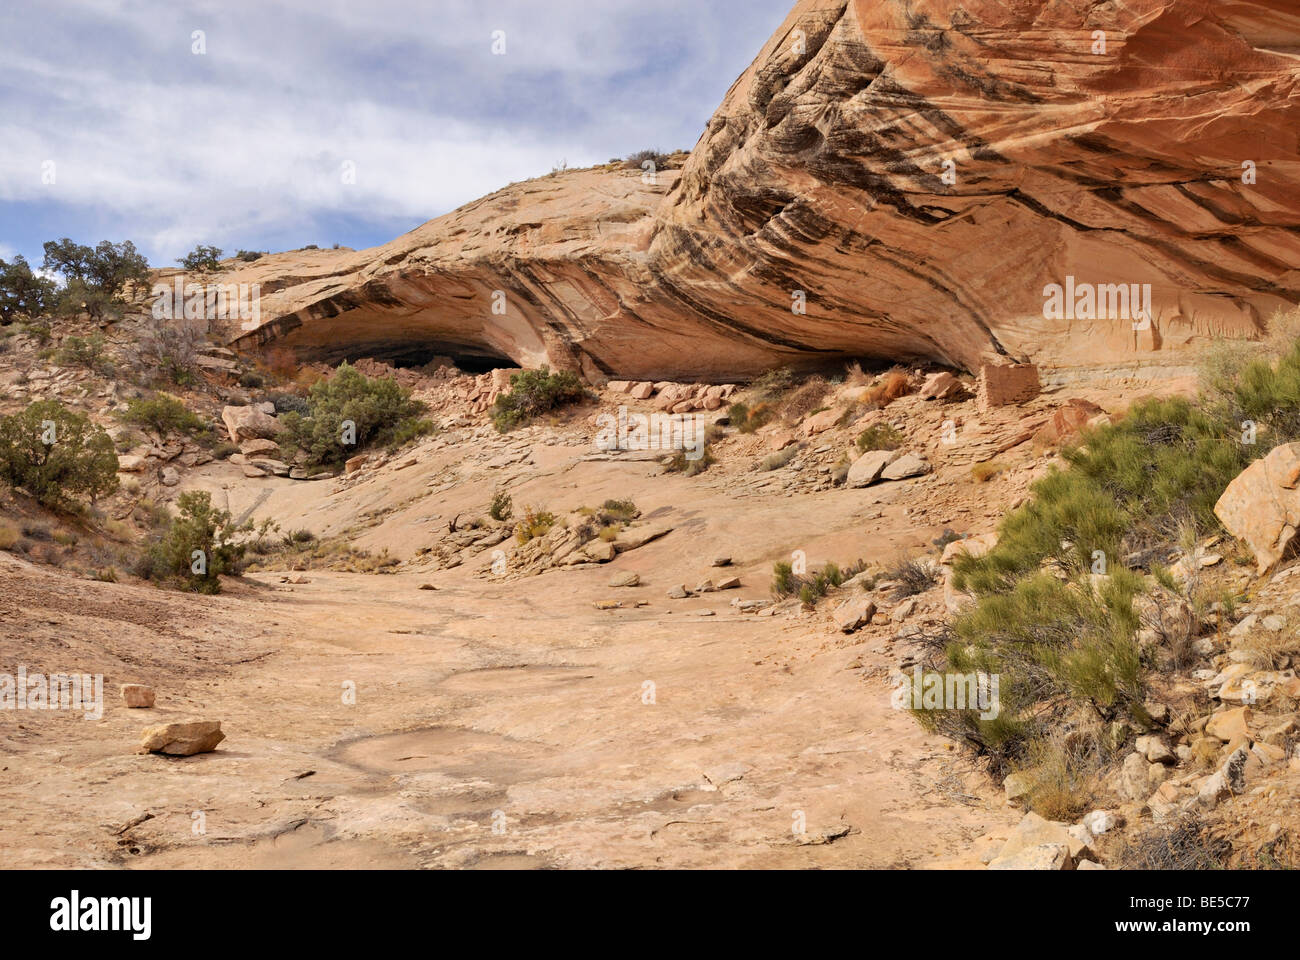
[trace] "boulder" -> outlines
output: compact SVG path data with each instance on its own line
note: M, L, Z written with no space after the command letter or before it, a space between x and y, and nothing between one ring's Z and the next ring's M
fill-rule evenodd
M118 472L129 473L137 473L142 472L148 468L148 461L145 457L137 455L120 455L118 458Z
M264 457L270 455L278 455L281 446L271 439L252 439L239 444L239 452L246 457Z
M365 454L360 454L347 460L344 465L345 474L352 474L361 470L370 458Z
M1228 531L1248 545L1254 555L1259 575L1269 572L1282 558L1300 526L1300 442L1278 445L1263 458L1255 461L1232 480L1216 504L1215 513Z
M862 488L876 482L880 477L885 468L895 460L899 455L896 451L869 451L857 459L849 469L846 479L846 486L850 488Z
M614 575L609 581L609 586L617 588L622 587L637 587L640 583L639 575L634 572L624 572Z
M1023 848L1012 854L996 858L987 865L989 870L1045 870L1056 871L1073 869L1068 846L1063 843L1045 843Z
M929 473L932 468L930 464L915 454L907 453L896 459L884 467L880 475L880 480L895 481L923 475Z
M282 426L276 417L254 406L225 406L222 412L222 419L227 428L231 442L238 444L245 440L264 439L272 439L280 433Z
M160 753L177 756L189 756L214 750L225 738L219 721L191 720L148 727L142 732L140 753Z
M1239 736L1251 737L1250 724L1252 716L1252 710L1247 706L1219 711L1211 716L1205 728L1205 732L1211 736L1223 742L1229 742Z
M840 630L845 633L851 633L870 623L876 609L875 604L872 600L865 598L854 598L839 604L834 610L832 615Z
M921 400L943 400L955 398L963 391L962 383L952 374L946 371L931 375L926 379L919 393Z

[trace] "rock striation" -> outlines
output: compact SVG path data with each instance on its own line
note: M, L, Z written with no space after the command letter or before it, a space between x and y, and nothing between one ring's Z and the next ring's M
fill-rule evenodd
M996 358L1063 366L1137 361L1169 365L1208 337L1260 335L1276 310L1300 302L1300 11L1286 0L1135 0L1122 4L1067 4L1045 0L801 0L727 95L681 171L662 171L648 184L639 172L610 167L565 173L507 187L378 248L357 252L313 251L267 257L228 274L225 282L262 282L261 324L234 340L242 348L278 343L318 360L370 355L394 360L425 353L573 369L593 379L736 381L781 364L810 367L851 357L932 360L973 371Z

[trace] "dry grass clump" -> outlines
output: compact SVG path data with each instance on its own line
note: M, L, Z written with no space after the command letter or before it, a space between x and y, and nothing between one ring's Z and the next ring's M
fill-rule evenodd
M980 463L974 465L971 470L971 475L977 482L982 483L987 482L995 477L1005 470L1005 465L995 461Z

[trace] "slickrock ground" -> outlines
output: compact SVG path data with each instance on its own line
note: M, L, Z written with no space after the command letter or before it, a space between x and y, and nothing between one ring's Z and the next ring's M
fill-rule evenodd
M537 446L539 477L518 491L558 503L624 495L675 530L607 564L492 582L468 564L435 573L405 568L392 575L332 573L254 574L219 598L198 598L144 587L69 580L0 554L0 658L36 669L68 664L105 675L106 688L139 680L159 691L154 710L127 710L112 697L100 723L55 713L2 714L5 817L0 844L10 865L271 866L914 866L952 858L977 835L1015 822L996 791L971 765L890 705L887 675L898 660L895 623L843 636L827 614L764 616L737 613L732 596L767 600L771 563L797 543L815 564L851 550L882 558L921 543L937 529L907 520L929 496L922 486L882 488L881 521L861 526L862 490L791 499L780 490L741 499L681 478L648 477L646 463L584 462L546 477L545 464L567 462L587 449ZM293 491L324 493L325 484L232 480L231 499L245 484L282 490L272 510L290 526L300 518L327 533L336 511L384 510L460 459L461 440L400 471L401 456L343 493L293 513ZM228 738L214 753L182 760L133 754L142 726L193 716L220 718ZM441 536L445 524L416 524L409 513L376 526L355 541L407 554ZM458 497L481 508L484 486L476 476L450 495L425 498L407 509L455 511ZM671 602L667 589L738 573L743 588ZM642 587L617 590L606 586L615 571L638 571ZM916 620L936 617L943 600L938 590L923 599ZM645 607L599 611L597 601L648 600ZM154 816L118 837L113 831L145 811ZM356 706L342 704L344 682L356 683ZM207 834L192 834L194 811L202 811ZM719 552L734 556L731 568L711 568ZM792 833L797 810L807 822L806 835ZM492 832L497 810L505 816L504 834ZM654 683L654 704L643 703L646 681Z
M263 283L263 326L240 340L245 347L273 340L314 357L399 356L415 348L575 369L589 376L739 380L782 364L811 367L843 356L933 360L974 371L988 353L1068 367L1123 364L1151 375L1185 363L1187 350L1215 336L1258 335L1274 311L1300 300L1300 169L1294 133L1300 101L1300 16L1280 0L1217 4L1194 0L1150 0L1104 5L933 0L801 0L728 94L681 170L660 171L654 184L619 166L564 173L508 187L374 250L273 255L226 278ZM1044 286L1150 284L1153 321L1141 329L1120 309L1047 320ZM806 314L791 313L798 291L806 295ZM505 313L492 311L497 290L504 296Z

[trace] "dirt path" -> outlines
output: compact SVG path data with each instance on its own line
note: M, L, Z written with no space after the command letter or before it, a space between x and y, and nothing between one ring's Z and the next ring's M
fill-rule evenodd
M85 652L103 647L97 664L73 655L78 668L104 670L107 687L141 678L159 685L158 707L128 712L111 696L99 722L52 712L0 713L3 818L0 846L11 866L392 866L397 867L904 866L961 855L968 839L1009 818L981 789L968 767L889 705L884 652L798 624L731 614L722 599L599 612L587 598L607 595L607 569L553 573L494 588L445 576L437 591L417 589L424 577L310 573L310 583L287 587L269 573L221 598L203 600L141 588L67 580L9 562L2 571L7 587L25 582L45 607L9 607L2 629L6 662L24 654L13 646L79 596L90 615L77 617ZM132 754L141 726L192 715L221 719L228 738L214 754L178 760ZM153 817L117 836L115 830L146 811ZM139 625L147 601L155 619Z

